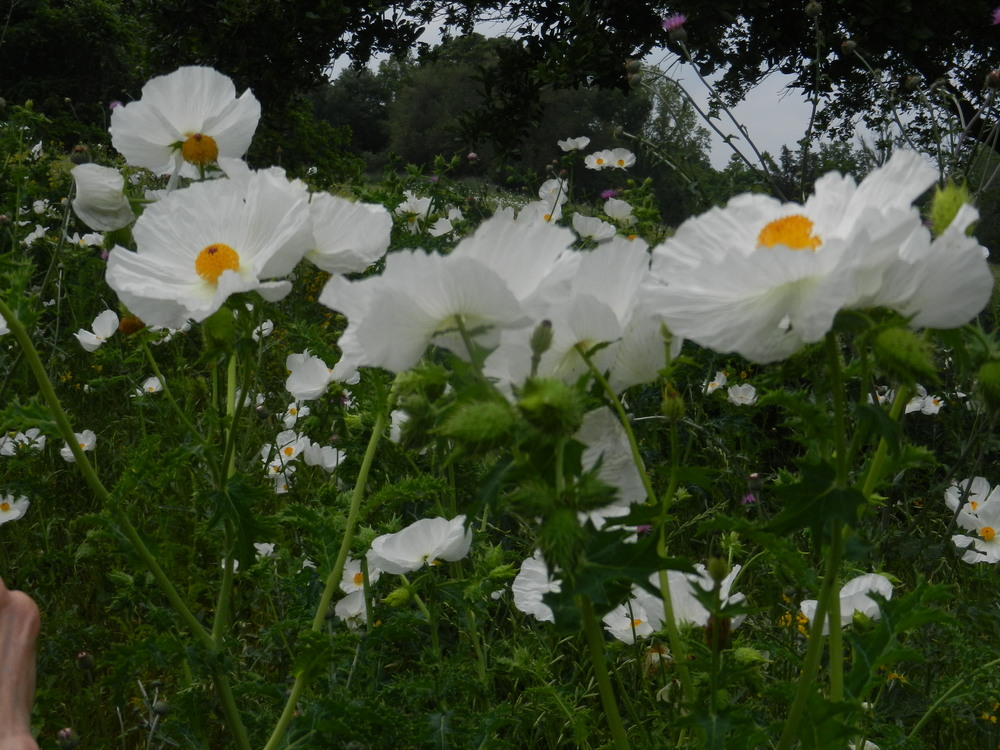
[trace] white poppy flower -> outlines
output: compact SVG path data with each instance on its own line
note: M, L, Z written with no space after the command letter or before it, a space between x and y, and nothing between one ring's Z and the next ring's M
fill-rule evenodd
M281 299L291 288L290 282L267 280L289 274L310 245L309 211L304 185L289 182L279 169L252 173L244 184L241 180L218 180L194 184L148 207L132 228L138 251L115 247L108 258L107 281L130 310L148 324L180 329L188 319L201 322L221 307L232 293L256 291L270 301Z
M728 388L727 393L729 402L738 405L754 405L757 400L757 393L755 387L750 384L744 383L745 384L734 385Z
M76 195L72 202L72 207L78 218L90 228L99 231L111 231L127 226L135 220L135 216L124 193L124 178L118 170L89 163L75 166L71 172L76 188Z
M992 489L988 481L983 477L979 476L951 484L945 491L945 501L948 508L954 512L958 512L960 503L962 512L975 515L980 507L989 502L1000 502L1000 485Z
M609 166L621 169L625 169L634 165L636 160L634 153L624 148L615 148L610 151Z
M318 443L310 442L303 451L303 459L306 464L310 466L318 466L328 472L333 472L338 467L345 457L344 453L331 446L322 446Z
M17 520L24 516L30 504L29 500L23 496L15 498L11 493L10 495L0 495L0 525L8 522Z
M93 331L81 329L74 334L84 349L89 352L95 351L118 330L119 318L116 312L112 310L106 310L97 316L92 325Z
M710 381L706 381L703 385L703 389L706 395L709 395L727 384L728 380L726 374L722 371L717 371L715 377Z
M252 331L251 336L253 341L258 342L262 339L270 336L273 331L274 326L273 322L269 319L264 321Z
M551 576L547 566L539 551L535 551L533 557L524 560L519 571L512 584L513 599L515 607L520 611L531 615L540 621L554 622L554 614L550 607L544 603L543 598L546 593L561 591L561 581Z
M614 226L596 217L591 217L578 213L574 213L572 219L572 224L573 228L582 239L589 239L599 243L613 238L616 234L616 230Z
M395 215L405 218L407 228L412 232L417 232L420 228L420 222L427 218L431 207L432 199L429 197L417 197L411 190L404 190L404 196L405 200L394 209Z
M557 141L557 145L565 152L568 152L585 149L590 142L590 137L582 136L584 137L569 138L565 140L561 140Z
M80 449L86 452L94 450L96 443L96 434L91 430L85 430L80 433L75 433L75 438ZM67 442L60 450L60 454L63 459L68 462L75 462L76 459Z
M584 162L586 167L590 169L599 170L612 166L612 154L610 150L602 150L590 154L586 156Z
M383 206L371 204L353 202L327 193L315 193L310 200L310 213L312 224L313 246L304 257L323 270L335 274L353 273L362 271L384 255L388 247L392 228L392 217Z
M256 556L257 560L275 557L275 543L259 543L252 543L256 551Z
M618 640L627 644L633 644L635 640L649 637L662 626L664 612L662 601L639 588L634 588L629 600L608 612L603 618L606 631Z
M852 620L855 613L863 614L871 619L876 620L880 618L880 610L877 602L868 595L873 592L889 600L892 596L892 583L885 576L878 574L864 574L849 581L842 586L840 592L840 618L842 627L848 625ZM811 623L816 611L817 600L806 600L800 603L800 609ZM827 621L823 627L823 635L827 635L829 631L829 625Z
M133 397L137 397L149 394L157 393L163 391L163 384L159 378L155 376L151 376L144 381L141 387L137 388L133 393Z
M4 317L0 314L0 336L4 335L10 332L10 330Z
M350 593L361 590L363 586L362 560L354 558L348 558L345 563L344 569L340 586L341 590L346 593ZM379 580L382 570L369 566L368 573L369 583L373 585Z
M597 528L601 528L607 518L626 515L632 504L643 502L646 498L646 491L640 474L634 460L625 430L615 413L608 407L601 407L585 414L581 426L573 437L586 446L581 458L582 467L588 472L600 463L597 475L600 480L617 490L617 496L611 505L581 515L591 521Z
M284 387L299 401L313 400L320 397L326 390L332 378L333 371L320 358L310 354L307 349L303 352L289 355L286 359L286 369L290 372Z
M631 205L625 201L614 198L610 198L605 202L603 210L605 214L614 221L624 226L629 226L637 222L633 214Z
M453 561L461 559L467 555L472 541L472 530L464 528L465 516L461 515L449 521L443 518L431 518L419 520L398 532L377 537L373 542L367 556L370 567L376 567L387 573L403 574L415 571L426 565L438 565L440 560Z
M713 209L680 225L675 235L654 250L653 273L667 285L659 307L671 331L721 353L735 351L753 361L765 363L786 358L806 344L818 341L829 331L838 310L875 304L902 304L898 301L878 298L884 281L895 277L894 264L904 263L906 247L929 239L912 201L934 182L937 173L919 153L900 151L883 167L871 173L857 186L852 179L832 172L817 180L815 193L804 205L786 204L759 194L736 196L723 208Z
M356 630L363 628L367 622L366 606L363 591L357 590L348 594L337 602L334 608L334 612L335 616L346 623L351 629Z
M140 100L115 108L112 114L110 130L113 145L130 164L151 169L156 175L177 174L188 177L199 177L199 169L215 162L221 157L241 158L247 151L260 118L260 104L249 90L237 97L231 78L207 67L186 66L168 75L153 78L144 85Z

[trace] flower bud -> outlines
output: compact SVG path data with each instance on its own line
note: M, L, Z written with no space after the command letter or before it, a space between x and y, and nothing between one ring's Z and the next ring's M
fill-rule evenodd
M716 584L721 584L724 579L730 574L730 567L727 561L721 558L714 557L709 559L706 569L709 575Z
M1000 411L1000 361L990 361L985 363L980 367L976 377L976 386L978 394L988 409L992 411Z
M76 661L77 667L86 671L93 669L95 662L94 658L88 651L81 651L77 654Z
M383 600L384 603L393 607L397 607L407 603L410 600L411 596L409 589L405 587L399 587L390 592Z
M893 380L910 385L919 380L933 382L938 382L937 370L932 361L932 350L928 341L906 328L898 327L883 330L877 333L871 346L878 366Z
M950 181L942 188L937 186L927 213L927 218L930 223L933 236L940 236L945 231L959 211L970 199L969 191L966 185L956 185Z
M60 730L57 734L57 740L60 748L64 750L71 750L80 744L80 738L73 728L68 727Z
M133 315L126 315L121 317L119 324L119 331L124 335L131 335L143 329L145 325L141 319Z
M844 39L841 43L840 48L841 54L847 56L853 54L857 47L857 43L851 39Z
M172 709L170 705L165 701L161 700L156 700L153 704L151 708L154 713L160 716L164 716L170 713Z
M82 164L91 162L89 151L86 146L82 144L78 144L73 149L70 156L70 161L74 164Z
M908 90L915 91L919 89L923 81L923 77L918 74L911 74L904 77L903 82L903 87Z
M517 406L527 421L535 427L548 434L570 436L582 425L583 407L578 393L561 381L543 378L533 378L526 383Z
M530 340L530 344L533 357L541 357L551 346L553 339L552 323L548 320L544 320L533 330Z
M641 63L639 60L635 60L630 59L626 63L625 67L626 71L629 75L633 75L638 73L641 68Z
M821 15L823 9L821 4L815 0L811 0L806 5L804 11L807 16L811 18L815 18Z
M985 86L989 88L1000 88L1000 70L992 70L987 75L985 79Z
M683 397L672 384L666 384L663 389L663 394L661 402L661 413L671 422L677 422L683 418L686 409Z

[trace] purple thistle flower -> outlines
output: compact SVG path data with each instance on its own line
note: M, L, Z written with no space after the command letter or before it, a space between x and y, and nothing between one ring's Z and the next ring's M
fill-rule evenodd
M687 19L685 15L681 13L676 13L667 16L662 22L662 28L668 32L672 32L682 27Z
M756 495L752 492L745 494L741 499L741 504L746 505L757 504L757 499Z
M999 6L993 10L991 15L992 21L992 25L1000 25L1000 6Z
M617 191L613 189L608 189L600 192L600 197L605 200L615 197L618 195Z

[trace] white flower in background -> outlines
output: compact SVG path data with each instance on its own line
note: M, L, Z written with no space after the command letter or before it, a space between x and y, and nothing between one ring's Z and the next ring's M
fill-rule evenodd
M289 182L280 169L271 169L248 174L245 179L226 179L197 183L149 206L132 228L138 251L115 247L109 255L106 280L132 312L149 325L180 328L189 320L200 322L217 311L233 293L256 291L271 302L283 298L291 289L290 281L273 279L288 275L311 245L309 213L305 183Z
M1000 562L1000 538L996 535L1000 527L1000 500L993 492L982 501L970 499L958 513L957 522L963 529L974 532L976 536L960 535L952 535L952 541L955 547L966 550L961 560L971 564ZM957 496L954 501L957 508L958 500ZM981 483L977 489L984 490ZM950 501L946 494L946 502ZM988 483L984 488L988 490Z
M0 336L4 335L10 332L10 330L4 317L0 314Z
M879 620L881 615L878 604L869 594L876 593L887 599L892 598L892 583L885 576L878 574L864 574L845 583L840 590L840 619L842 628L850 623L855 613L860 613L874 620ZM816 611L817 600L806 600L800 603L800 608L811 624ZM823 635L829 634L829 622L824 622Z
M562 179L553 178L543 182L538 191L538 196L540 200L548 205L564 205L568 200L568 183Z
M411 190L404 190L404 201L397 206L394 210L394 214L405 219L407 228L412 232L417 232L420 228L420 223L427 218L431 207L432 201L431 197L417 197Z
M264 321L253 330L251 334L253 341L258 342L262 339L270 336L273 331L274 326L273 322L269 319Z
M364 578L362 570L362 560L354 558L348 558L345 563L344 569L340 585L341 590L346 593L350 593L361 590L363 587ZM373 585L379 580L382 570L369 566L368 571L369 583Z
M284 466L293 461L297 460L310 443L309 438L289 429L280 432L277 436L273 445L263 447L262 454L266 460L273 456L278 458Z
M46 443L46 437L39 428L30 428L23 432L18 431L12 434L5 434L0 437L0 456L11 456L15 455L19 449L39 451L43 449Z
M696 587L708 592L713 590L715 584L704 565L700 563L694 566L696 572L692 574L673 570L668 571L668 580L675 619L678 624L685 623L701 627L707 626L709 616L709 612L695 595ZM723 607L742 604L746 597L741 593L731 594L732 586L741 569L741 565L734 565L731 571L720 583L719 592L720 601ZM732 618L732 627L738 627L745 618L742 614ZM649 580L655 587L659 588L659 578L657 574L652 574Z
M305 258L321 269L333 274L355 273L362 271L384 255L388 247L393 223L391 215L383 206L350 201L324 192L313 194L310 203L310 214L312 223L313 247L305 254Z
M0 525L23 518L31 502L25 496L16 497L12 494L7 495L0 495Z
M298 420L307 416L312 412L307 405L300 405L298 401L293 401L286 409L281 418L285 428L292 429Z
M81 329L74 334L84 349L89 352L95 351L118 330L119 318L116 312L112 310L106 310L97 316L92 325L92 331Z
M253 544L256 551L256 559L258 560L271 558L275 557L275 543L264 543L258 542Z
M589 217L579 213L575 213L572 217L572 224L573 228L582 239L588 239L597 242L602 242L613 238L616 234L616 230L614 226L596 217Z
M276 458L268 467L268 477L272 482L275 493L280 495L289 493L292 477L296 468L294 464L281 465Z
M625 429L613 411L608 407L601 407L585 414L581 426L573 437L586 446L581 457L581 465L585 471L590 471L600 463L597 474L601 481L617 490L617 497L610 505L581 515L590 520L598 530L604 525L606 519L626 515L633 504L643 502L647 497L641 476L633 458Z
M569 138L565 140L561 140L557 141L557 145L565 152L569 152L577 150L581 150L585 148L590 144L590 137L582 136L584 137Z
M928 415L936 415L945 404L944 400L939 395L929 395L924 387L918 384L916 387L916 393L904 407L904 412L908 414L918 412Z
M389 438L391 442L399 444L402 435L402 427L409 419L409 414L402 410L396 409L390 414L390 425Z
M539 551L536 551L532 557L525 560L522 565L512 584L513 599L515 607L520 611L531 615L540 621L554 622L554 614L550 607L544 603L543 598L546 593L561 591L561 581L550 575L546 564Z
M755 387L750 384L734 385L728 388L727 393L729 402L738 405L744 405L748 406L756 404L757 398L757 393Z
M610 150L602 150L590 154L585 157L585 166L590 169L599 170L612 166L612 154Z
M988 481L983 477L978 476L971 479L966 479L952 484L945 490L945 501L948 508L953 512L959 512L961 503L961 512L975 515L980 507L989 502L1000 502L1000 485L992 489Z
M610 151L609 158L609 166L616 168L625 169L634 165L636 160L634 153L624 148L615 148Z
M605 202L603 210L605 214L614 221L623 226L630 226L636 222L636 218L633 214L631 205L625 201L614 198L610 198Z
M562 203L541 200L528 203L520 207L517 216L517 222L524 223L538 222L549 224L553 224L562 218Z
M71 173L75 182L76 194L72 202L73 209L79 219L90 228L101 232L116 230L129 225L136 219L124 191L124 178L118 170L89 163L75 166Z
M66 238L68 243L77 245L83 247L97 247L103 245L104 236L99 233L89 233L81 236L77 231L73 235Z
M704 393L708 395L725 386L729 380L723 371L718 371L712 380L704 382L703 387Z
M44 237L46 233L46 228L41 225L36 224L35 229L22 239L22 244L29 247L36 241Z
M44 199L38 199L33 202L32 207L33 212L39 215L45 215L49 210L49 204L48 200Z
M457 561L467 555L472 542L472 530L464 528L466 517L460 514L455 519L433 518L421 519L398 532L377 537L373 542L367 556L369 566L378 568L387 573L404 574L415 571L426 565L433 566L443 561Z
M168 75L153 78L144 85L140 100L115 108L112 113L110 130L113 145L131 165L148 168L158 175L172 174L198 178L200 169L218 161L219 157L241 158L247 151L260 118L260 104L249 90L237 97L234 85L228 77L207 67L186 66Z
M337 602L334 608L334 612L335 616L347 624L351 629L356 630L363 628L367 623L367 619L366 606L363 591L357 590L348 594Z
M608 633L623 643L632 644L638 639L647 638L662 627L664 613L662 600L637 587L633 587L632 593L628 601L615 607L604 616L603 622Z
M96 443L96 434L91 430L85 430L80 433L75 433L75 439L80 449L85 452L94 450ZM66 461L71 463L77 461L68 443L67 442L60 450L61 457Z
M141 387L136 389L133 394L134 397L157 393L163 391L163 384L157 376L151 376L144 381Z
M302 454L304 462L310 466L318 466L328 472L333 472L340 464L344 459L346 454L331 446L321 446L319 443L309 442Z
M428 234L433 237L439 237L454 231L454 222L462 220L463 216L462 212L457 207L451 207L448 211L447 216L438 218L432 226L428 230Z
M654 250L653 273L668 287L658 304L670 330L718 352L734 351L755 362L770 362L786 358L807 344L820 340L830 329L838 310L881 305L910 310L899 277L913 265L908 260L911 248L930 243L929 233L911 202L936 180L937 171L918 153L900 150L882 167L869 174L860 184L833 172L817 180L815 193L804 205L786 204L759 194L738 195L727 204L684 222L673 236ZM976 279L962 275L961 279L977 289L970 308L985 302ZM883 293L883 284L891 281L891 295ZM931 298L928 281L922 298Z
M332 378L333 370L322 360L306 351L289 355L286 359L286 368L289 372L285 387L297 401L315 400L324 394Z

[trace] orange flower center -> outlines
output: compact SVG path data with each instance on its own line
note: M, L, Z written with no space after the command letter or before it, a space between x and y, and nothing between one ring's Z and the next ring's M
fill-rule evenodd
M995 536L995 530L989 526L985 526L978 531L983 540L987 541L992 541Z
M0 502L0 512L6 513L11 510L11 506L8 502L4 501L5 502Z
M633 619L631 625L632 623L632 628L636 628L643 624L644 621L641 619Z
M353 581L355 585L360 586L363 584L363 576L361 572L356 572L353 577Z
M224 271L229 270L236 271L239 267L239 256L233 248L220 242L208 246L201 251L195 261L195 269L198 275L210 283L215 284Z
M217 162L219 151L215 139L210 136L200 133L196 133L188 136L181 146L181 153L185 161L198 166L204 166Z
M805 216L799 215L792 215L771 221L760 232L757 239L758 246L772 248L779 245L795 250L807 250L816 251L823 241L812 234L813 228L813 222Z

